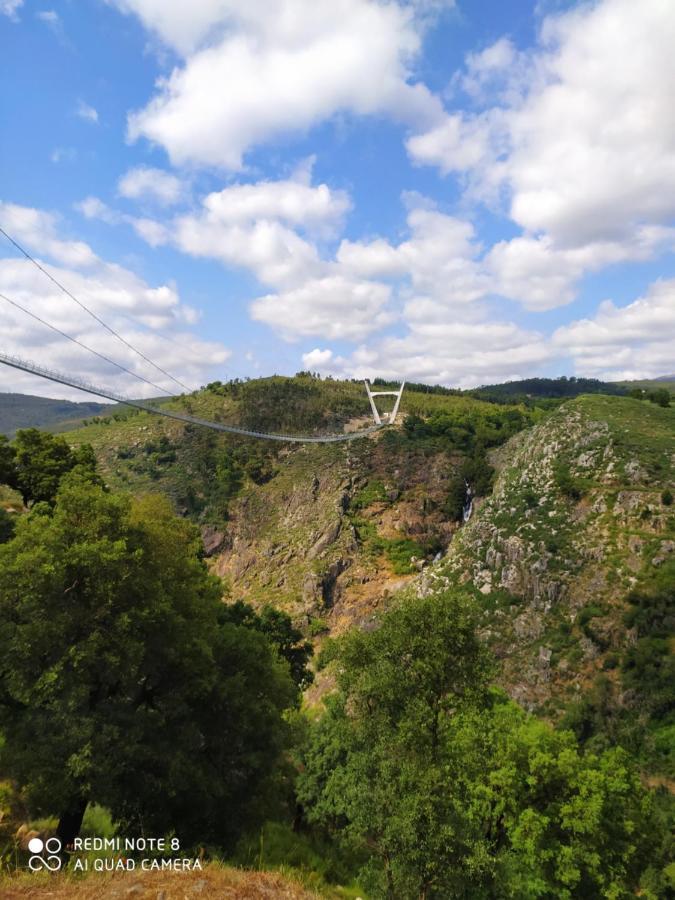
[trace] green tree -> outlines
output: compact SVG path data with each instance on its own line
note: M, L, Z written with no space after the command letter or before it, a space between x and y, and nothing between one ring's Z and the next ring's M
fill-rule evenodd
M475 634L471 610L459 596L445 595L410 601L384 617L380 627L370 634L349 635L336 649L338 692L327 701L327 712L314 727L299 780L299 797L309 819L371 857L361 876L375 898L519 898L613 898L631 895L648 864L652 838L650 799L620 749L597 756L581 753L571 732L559 732L523 712L499 692L486 688L491 666Z
M13 517L4 510L5 509L0 508L0 544L10 540L14 531L14 522Z
M96 459L92 448L86 444L74 451L63 438L32 428L18 431L13 445L14 455L14 479L11 483L21 494L26 505L40 501L53 502L61 479L66 473L79 466L93 475L96 468Z
M670 392L665 388L660 388L649 391L648 397L651 402L665 408L670 406L671 398Z
M305 641L301 632L293 626L290 616L286 613L269 605L264 606L258 614L252 606L241 601L222 606L221 621L229 622L251 628L263 634L276 649L280 656L288 664L291 676L300 693L314 681L314 675L308 667L313 651L311 643Z
M286 669L261 633L220 620L221 586L200 558L200 539L196 528L173 514L167 501L154 496L138 500L109 493L78 470L63 478L54 507L38 503L18 524L15 539L0 547L0 728L6 739L0 753L0 770L11 775L26 791L33 813L60 814L59 835L67 845L77 833L89 801L108 807L116 821L157 835L175 831L184 845L199 841L228 846L262 809L266 786L273 777L288 734L281 713L294 702L294 687Z
M363 879L376 896L401 897L431 896L432 887L442 882L447 889L459 875L470 850L464 827L448 808L443 795L450 746L446 732L460 710L479 705L485 696L490 660L475 633L472 610L460 596L448 595L430 597L402 605L382 619L380 627L371 633L352 632L335 645L339 692L328 700L328 712L317 724L299 781L299 797L311 822L320 823L360 849L367 848L373 856ZM452 838L453 818L459 827Z
M14 485L16 480L15 459L15 451L9 442L6 436L0 434L0 485Z

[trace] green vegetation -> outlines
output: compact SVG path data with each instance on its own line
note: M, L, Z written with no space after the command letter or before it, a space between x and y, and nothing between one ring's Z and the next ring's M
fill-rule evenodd
M339 691L329 699L326 715L315 725L305 755L297 789L309 821L353 853L369 854L359 876L373 897L614 897L634 891L649 870L665 863L654 856L655 839L664 833L626 753L616 749L599 755L581 753L570 732L558 732L529 716L488 687L491 663L475 634L472 608L459 595L447 594L404 603L384 617L378 629L369 634L351 633L333 647Z
M404 431L410 440L438 439L455 449L471 452L479 448L483 449L501 445L523 428L534 421L532 415L519 407L501 407L483 403L475 403L472 408L452 407L442 412L434 412L426 419L422 419L420 415L412 414L404 419Z
M630 397L640 400L645 399L664 408L670 407L672 397L671 393L666 387L659 387L648 390L637 387L630 390Z
M202 841L230 847L248 825L265 812L288 732L281 713L294 703L296 692L287 667L257 630L222 620L221 586L200 561L198 532L187 522L172 515L168 502L157 497L135 500L111 494L84 473L74 471L63 477L52 508L41 502L18 522L15 538L0 547L0 729L6 739L0 751L0 769L16 780L35 813L60 815L58 834L66 845L77 834L88 802L104 805L118 823L159 834L175 831L184 847Z
M379 535L376 527L373 522L363 516L361 512L376 504L385 504L389 502L384 485L376 480L368 483L355 494L350 503L347 513L359 541L369 555L374 557L384 554L390 563L394 573L399 575L410 574L416 571L415 560L422 560L434 556L441 548L440 543L432 538L422 541L405 537L397 538L389 538Z
M248 867L295 867L304 883L332 896L402 898L666 897L673 888L666 867L673 807L667 791L674 769L672 478L674 407L596 392L561 403L547 387L516 404L414 385L404 396L403 426L348 445L296 447L242 440L134 411L116 410L63 439L31 435L0 443L0 481L19 487L18 451L25 503L11 487L0 488L0 860L16 865L16 824L73 832L87 800L82 832L178 834L185 845ZM323 380L302 372L297 378L211 384L208 390L162 402L201 417L271 430L301 432L339 430L348 418L369 415L361 384ZM410 584L408 599L390 597L392 576L416 573L450 541L447 557ZM480 501L469 524L458 527L468 483ZM491 684L496 680L548 721L526 714ZM203 531L213 557L208 563L193 521L214 526ZM316 680L310 667L313 638L321 649Z
M596 379L563 376L555 379L545 378L534 378L494 385L483 386L471 392L474 396L496 403L523 403L528 405L541 404L542 399L560 401L584 394L626 395L627 391L626 387L616 383L603 382Z
M280 657L287 663L291 676L299 691L306 689L314 681L314 675L307 666L313 652L311 644L303 639L302 633L292 625L291 617L269 605L264 606L259 614L248 604L238 601L222 607L219 618L222 623L230 623L252 629L264 635L271 645L275 647Z
M572 476L569 464L557 460L553 467L553 473L555 482L558 488L563 495L572 501L576 501L580 500L584 492L584 488L581 480Z
M64 439L36 429L19 430L13 443L9 445L5 442L0 445L0 465L4 483L16 489L21 493L25 505L41 502L53 503L62 477L68 472L76 468L93 475L96 468L96 459L90 446L84 444L74 451Z
M19 429L38 427L42 429L62 430L80 425L83 419L98 414L103 411L118 410L116 405L88 401L76 403L71 401L11 393L0 393L0 434L12 438Z

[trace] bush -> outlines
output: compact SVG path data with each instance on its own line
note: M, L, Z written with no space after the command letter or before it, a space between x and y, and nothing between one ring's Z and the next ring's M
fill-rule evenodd
M574 501L580 500L583 494L583 488L581 482L572 476L569 465L561 461L554 463L553 470L554 480L558 488L563 495Z
M670 406L671 398L670 392L664 388L658 388L660 389L653 390L648 393L648 399L653 403L665 408Z
M671 506L673 502L673 494L669 489L665 489L661 495L661 501L664 506Z

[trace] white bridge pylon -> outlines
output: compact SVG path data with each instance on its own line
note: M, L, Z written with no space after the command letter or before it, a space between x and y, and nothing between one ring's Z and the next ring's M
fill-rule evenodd
M400 387L398 391L372 391L368 379L365 379L365 384L373 415L375 422L378 426L382 424L382 417L386 418L387 424L391 425L395 423L399 407L405 384L405 380L401 382ZM392 396L396 397L393 409L390 413L383 413L381 417L376 405L374 398L381 396Z

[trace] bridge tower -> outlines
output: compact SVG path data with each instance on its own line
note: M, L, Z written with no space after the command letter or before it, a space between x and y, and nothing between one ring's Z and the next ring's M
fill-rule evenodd
M395 423L403 391L405 385L405 381L401 382L400 387L398 391L372 391L369 380L365 378L365 384L373 415L375 422L378 426L382 424L382 417L386 418L387 424L391 425ZM392 396L396 397L395 403L391 413L383 413L381 417L376 405L374 398L381 396Z

